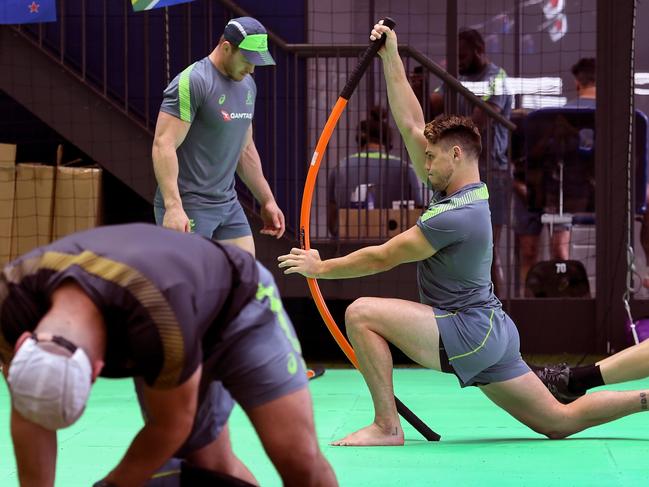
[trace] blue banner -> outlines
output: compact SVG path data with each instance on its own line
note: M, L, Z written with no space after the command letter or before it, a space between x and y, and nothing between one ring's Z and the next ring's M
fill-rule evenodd
M166 7L182 3L188 3L194 0L131 0L132 5L134 11L138 12L139 11L150 10L150 9Z
M53 22L57 21L56 12L56 0L0 0L0 24L23 24L30 23Z

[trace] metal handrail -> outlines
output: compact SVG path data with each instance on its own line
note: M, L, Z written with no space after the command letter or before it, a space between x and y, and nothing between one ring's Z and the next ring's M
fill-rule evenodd
M472 103L479 107L493 119L511 131L516 130L516 125L496 111L490 104L478 97L447 72L443 67L412 46L406 45L399 45L399 51L415 60L447 84L450 88L466 98ZM300 56L306 57L314 55L331 56L343 54L352 55L358 55L368 48L366 44L327 45L323 44L289 44L269 30L268 35L271 41L284 50L295 53ZM219 0L225 6L242 17L251 15L231 0Z
M438 77L452 89L486 112L492 118L503 125L511 131L516 130L516 125L492 108L490 104L474 94L459 81L448 73L443 67L412 46L406 45L400 45L398 50L402 53L414 59ZM367 47L365 44L349 44L337 45L315 44L285 44L285 49L302 57L320 56L325 57L332 57L342 55L357 55L363 52Z
M39 26L37 31L13 27L15 32L33 45L104 100L152 136L155 128L150 124L156 120L149 109L151 96L149 82L151 78L149 63L145 63L143 77L145 81L143 97L136 103L129 97L132 91L128 85L135 82L137 77L129 76L128 63L125 62L130 37L128 24L129 8L123 8L120 17L124 27L124 75L124 85L122 94L111 91L107 76L108 68L107 53L110 48L106 35L108 28L106 21L108 0L103 0L103 68L96 69L95 77L88 76L86 64L88 53L84 43L78 67L66 57L66 33L62 18L59 40L45 45L44 26ZM480 107L490 120L501 124L509 130L515 130L515 125L500 114L487 102L475 95L441 66L410 45L400 45L399 50L404 60L412 60L445 83L449 92L458 93L475 106ZM366 44L322 44L288 43L276 34L269 31L269 37L273 52L280 51L288 58L324 60L332 58L356 58L367 48ZM231 0L219 0L228 15L244 16L250 15ZM148 16L144 13L145 45L148 50L149 43ZM271 152L269 159L273 174L276 174L277 154ZM82 0L82 19L85 27L86 4L87 0ZM277 103L276 94L271 95L270 104L274 107ZM272 70L270 75L272 79L279 75L280 70ZM272 144L271 151L277 151L277 144ZM288 91L290 82L286 77L286 88ZM293 84L298 85L297 72ZM212 42L211 34L206 43ZM86 33L83 25L81 33ZM277 116L274 111L270 116ZM143 98L144 106L140 106ZM271 127L277 123L270 123Z
M400 45L399 50L402 54L412 58L440 79L452 90L456 92L481 109L490 117L511 131L516 130L516 125L496 111L490 104L474 94L440 65L415 48L409 45ZM337 45L325 44L288 43L269 30L268 34L271 41L280 49L301 57L316 57L358 56L368 47L364 44L341 44ZM79 80L94 88L91 84L87 83L84 71L80 74L74 69L67 65L62 54L56 55L43 48L41 39L36 40L18 27L14 27L15 31L45 52ZM137 117L132 117L126 99L124 105L114 100L108 95L106 85L103 90L93 89L96 93L112 103L150 133L154 133L147 123L143 124ZM223 5L238 15L246 16L250 15L230 0L219 0ZM85 64L85 58L81 61Z

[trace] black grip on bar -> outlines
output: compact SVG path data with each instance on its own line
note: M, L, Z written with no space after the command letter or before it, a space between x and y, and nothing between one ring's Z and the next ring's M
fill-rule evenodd
M440 441L441 436L432 430L419 418L410 410L394 395L398 413L420 433L427 441Z
M387 37L383 34L380 39L372 41L361 57L359 62L352 73L340 94L340 97L348 101L356 88L362 76L378 51L382 47ZM383 19L383 24L392 29L396 26L396 22L388 16Z

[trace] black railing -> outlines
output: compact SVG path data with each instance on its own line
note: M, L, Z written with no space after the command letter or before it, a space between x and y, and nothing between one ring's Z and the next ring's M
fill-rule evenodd
M58 23L16 27L16 31L46 53L68 71L152 135L163 91L168 82L187 65L207 55L217 42L222 27L229 18L249 14L231 1L190 3L170 9L159 9L133 14L129 1L60 0ZM269 31L271 50L277 62L277 68L259 68L255 73L258 90L255 124L255 140L262 158L265 173L280 205L286 212L289 234L297 228L302 190L310 155L322 124L358 55L367 47L363 44L325 45L287 42L274 32ZM353 141L356 122L367 116L373 105L383 107L387 99L383 82L375 64L352 100L323 165L327 169L358 149ZM456 92L484 110L490 119L513 129L514 125L467 89L440 66L411 46L399 46L406 63L415 62L422 66L426 73L442 80L450 91ZM329 238L325 222L326 200L324 192L326 178L323 174L314 203L314 238ZM242 190L242 201L254 211L258 210L250 194ZM403 160L407 160L404 148L398 143L395 150ZM388 237L384 231L377 238Z

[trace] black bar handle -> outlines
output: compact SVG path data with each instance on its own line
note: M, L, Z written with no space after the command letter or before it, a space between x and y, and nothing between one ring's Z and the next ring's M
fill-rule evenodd
M386 36L382 35L380 39L372 41L360 58L359 62L350 76L345 86L341 92L340 97L348 101L356 88L361 78L378 51L384 44L386 40ZM390 17L386 17L381 20L383 20L383 24L393 30L397 23Z
M395 394L394 398L396 403L398 413L420 433L427 441L440 441L441 436L428 427L425 423L398 399Z

